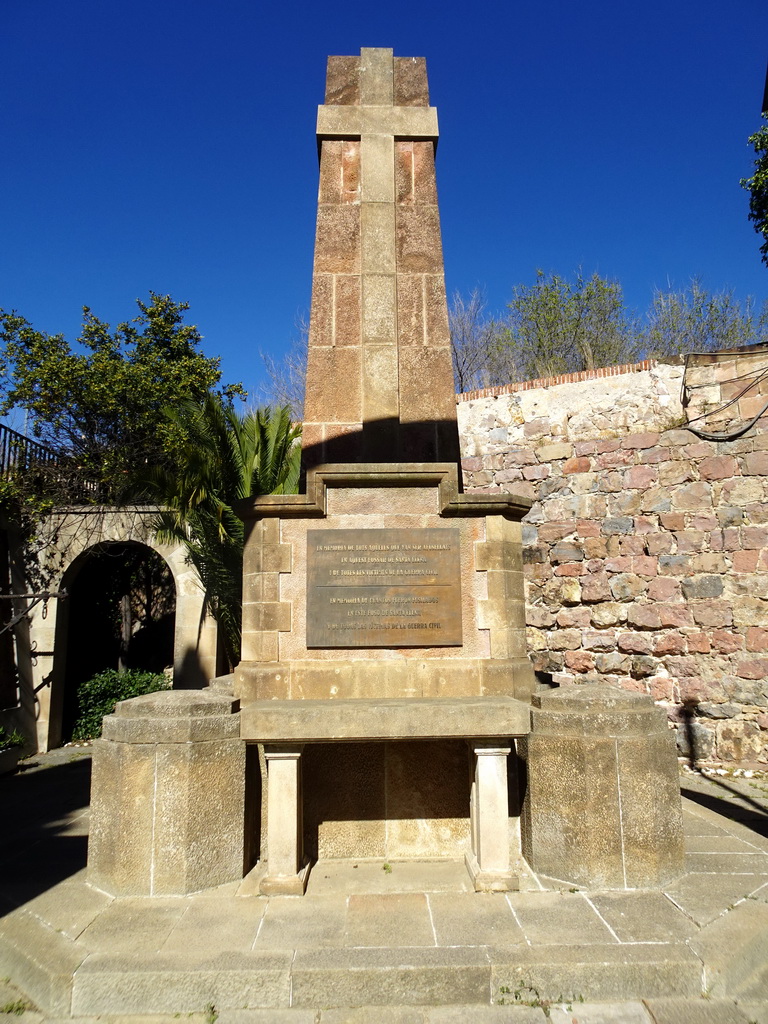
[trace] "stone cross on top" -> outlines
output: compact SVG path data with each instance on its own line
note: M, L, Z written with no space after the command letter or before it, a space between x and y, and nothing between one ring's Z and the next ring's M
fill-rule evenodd
M303 439L304 468L326 463L457 462L459 449L434 164L438 131L436 109L430 106L424 58L394 58L391 49L362 48L360 57L329 57L325 102L318 110L317 132L320 157L320 175Z

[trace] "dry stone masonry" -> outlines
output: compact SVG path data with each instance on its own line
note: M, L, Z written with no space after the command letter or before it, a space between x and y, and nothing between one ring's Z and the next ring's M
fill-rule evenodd
M573 376L565 382L541 382L461 396L458 405L465 484L468 491L516 490L535 501L523 525L528 647L536 670L559 685L601 682L648 694L665 707L676 732L680 753L704 759L768 762L768 420L763 419L735 441L702 441L682 424L744 391L744 380L757 382L714 423L718 431L755 416L766 402L765 385L755 366L765 365L765 352L748 355L710 357L686 376L692 398L687 411L680 402L683 366L650 362Z

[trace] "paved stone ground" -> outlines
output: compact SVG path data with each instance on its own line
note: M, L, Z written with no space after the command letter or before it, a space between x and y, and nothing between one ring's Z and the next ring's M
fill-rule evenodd
M474 1024L610 1024L768 1024L768 777L681 771L687 841L687 873L662 892L585 892L525 873L521 892L505 895L472 894L463 865L445 861L432 864L322 862L314 867L306 897L259 897L255 877L196 896L156 900L114 899L87 886L85 878L90 762L88 747L70 747L31 759L17 775L0 778L0 913L0 1016L0 1020L163 1024L175 1020L229 1024ZM28 1004L22 1018L9 1013Z

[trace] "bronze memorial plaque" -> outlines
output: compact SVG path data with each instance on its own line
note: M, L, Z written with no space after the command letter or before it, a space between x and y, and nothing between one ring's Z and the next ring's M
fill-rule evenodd
M460 531L456 528L418 528L410 529L310 530L307 535L307 646L315 648L378 647L425 647L461 645Z

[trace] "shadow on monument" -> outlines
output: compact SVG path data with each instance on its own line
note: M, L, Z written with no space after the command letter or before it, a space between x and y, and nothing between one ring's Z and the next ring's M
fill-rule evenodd
M0 802L3 808L4 827L0 836L0 910L3 914L25 903L85 868L87 859L87 834L70 834L73 825L66 820L70 815L88 808L90 797L91 757L84 754L75 760L38 769L35 757L22 764L18 773L0 778Z
M311 424L305 428L302 450L302 471L324 464L340 464L359 463L362 470L370 464L427 463L460 463L458 432L455 420L427 420L403 422L394 417L365 422L362 427L324 440L313 440ZM461 476L459 472L459 485L461 490Z
M303 785L305 794L304 853L312 863L320 858L356 856L365 857L399 856L391 847L393 822L397 836L393 842L403 844L403 856L434 856L429 843L419 850L421 821L440 821L455 837L457 858L462 852L460 846L469 834L470 778L471 761L466 743L460 739L428 742L401 740L372 745L362 743L308 744L304 750ZM508 777L509 817L519 818L525 792L525 763L513 755L507 761Z
M202 689L208 686L210 681L206 673L197 649L188 648L184 655L180 668L174 675L174 689Z

